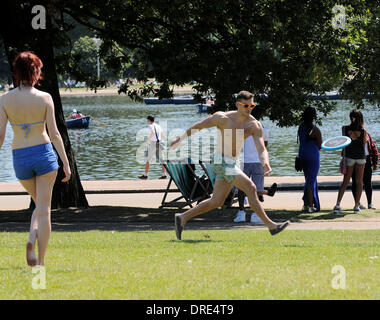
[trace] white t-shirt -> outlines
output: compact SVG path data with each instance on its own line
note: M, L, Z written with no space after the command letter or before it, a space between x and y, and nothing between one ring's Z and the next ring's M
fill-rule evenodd
M158 140L162 141L162 129L158 124L154 123L149 125L148 124L149 131L150 129L150 135L153 131L153 136L151 140L152 141L156 142L157 141L156 134L157 133ZM155 131L156 129L156 133Z
M252 136L249 136L249 137L245 139L244 144L243 150L244 158L244 163L260 163L260 161L256 147ZM268 141L269 139L269 130L265 128L263 128L263 137L264 141Z

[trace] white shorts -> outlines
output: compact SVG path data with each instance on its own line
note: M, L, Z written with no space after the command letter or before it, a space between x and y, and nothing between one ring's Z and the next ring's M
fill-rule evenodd
M145 162L155 163L156 163L156 161L160 163L163 163L164 158L163 157L163 149L164 149L162 144L161 142L158 146L156 142L157 141L153 141L149 143L147 150L145 154Z
M345 157L345 159L348 167L349 166L354 166L355 164L360 165L366 164L366 159L353 159Z

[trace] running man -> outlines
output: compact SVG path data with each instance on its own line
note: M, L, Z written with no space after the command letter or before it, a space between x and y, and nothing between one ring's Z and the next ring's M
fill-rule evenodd
M244 143L244 141L248 136L252 136L256 146L260 161L264 168L264 175L268 175L272 171L269 162L269 157L262 138L263 132L262 125L250 114L255 105L253 100L254 95L247 91L242 91L237 95L236 102L237 111L221 112L217 112L203 120L200 121L191 126L182 136L174 140L171 144L171 148L176 148L180 143L197 130L214 127L218 127L218 133L217 150L212 158L213 169L216 176L214 190L211 198L203 201L195 207L190 209L183 213L175 215L175 229L177 238L181 241L181 234L186 223L192 218L216 208L222 206L233 185L243 191L247 196L249 205L267 227L273 236L288 227L289 221L279 224L275 223L267 216L258 199L256 186L240 169L237 165L236 162Z

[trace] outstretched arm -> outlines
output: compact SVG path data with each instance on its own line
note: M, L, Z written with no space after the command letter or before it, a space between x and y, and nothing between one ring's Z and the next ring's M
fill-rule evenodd
M252 129L252 134L256 147L259 157L260 161L264 168L264 175L267 175L272 171L269 162L269 156L262 136L263 134L263 130L262 126L260 122L256 122L258 123L255 123Z
M171 145L171 148L175 148L184 140L188 137L196 130L200 130L216 126L222 121L224 113L222 112L217 112L212 115L194 124L186 130L186 132L180 137L172 141Z
M46 121L49 133L50 138L54 145L54 146L58 153L63 163L63 169L65 173L65 178L61 182L67 182L70 178L71 174L71 170L69 164L69 163L64 147L63 141L56 124L54 109L54 103L50 95L46 98L47 104Z
M2 100L0 96L0 150L2 146L5 138L6 128L7 123L8 119L7 115L2 104Z

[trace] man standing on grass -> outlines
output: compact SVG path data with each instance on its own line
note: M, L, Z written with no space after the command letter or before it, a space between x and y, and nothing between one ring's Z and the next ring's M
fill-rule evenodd
M188 210L182 214L175 214L175 227L177 239L181 240L182 231L186 223L192 218L216 208L222 206L233 185L243 191L247 196L249 205L267 227L272 235L277 234L287 227L289 221L279 224L272 221L266 214L259 202L255 185L240 169L236 164L237 159L243 146L244 142L247 137L252 136L256 146L260 161L264 168L264 175L268 175L271 171L268 153L264 145L262 125L250 114L255 105L253 101L254 97L252 93L246 91L242 91L237 95L236 102L237 111L221 112L217 112L203 120L200 121L191 126L182 136L174 140L171 144L172 148L178 147L179 143L196 131L216 126L218 130L218 139L215 153L212 157L212 165L216 178L213 193L211 198L203 201L195 207Z

